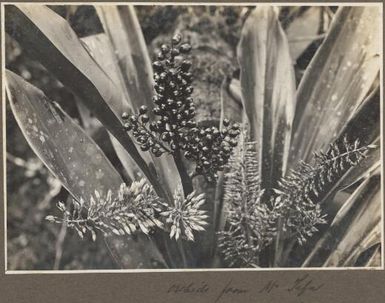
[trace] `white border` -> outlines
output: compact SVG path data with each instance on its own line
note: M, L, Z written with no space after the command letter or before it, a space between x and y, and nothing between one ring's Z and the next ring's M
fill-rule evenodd
M261 272L270 271L340 271L345 270L349 271L366 270L372 271L385 270L384 265L385 264L384 257L385 250L384 243L384 160L384 149L383 126L384 120L383 113L384 109L383 100L383 48L380 54L380 60L381 64L380 69L380 100L381 154L381 184L382 202L381 209L382 213L381 220L382 224L381 267L312 267L262 268L235 268L179 269L113 269L97 270L93 269L83 270L7 270L7 193L6 170L6 117L5 82L3 77L1 94L2 98L3 122L3 130L2 134L3 138L3 146L4 206L4 247L5 251L4 268L6 275L35 274L79 274L112 273L150 273L197 272L217 272L234 271L232 272L245 271ZM4 5L13 4L21 4L26 3L40 5L126 5L146 6L153 5L163 6L167 5L186 6L212 5L231 6L250 6L254 5L263 6L294 6L298 5L323 6L378 6L383 18L383 3L378 2L374 3L358 2L347 3L329 2L319 3L321 2L294 2L290 3L284 2L275 2L271 3L261 2L241 2L237 3L203 2L186 3L176 2L73 2L27 2L1 2L0 10L1 18L1 36L3 39L1 42L1 50L2 62L1 71L3 76L5 71L5 44ZM383 46L383 27L381 27L380 36L380 45Z

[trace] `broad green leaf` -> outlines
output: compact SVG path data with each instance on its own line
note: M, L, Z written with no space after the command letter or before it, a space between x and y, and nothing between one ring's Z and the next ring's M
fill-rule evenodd
M370 247L361 253L356 262L354 266L373 267L380 267L381 265L381 242L379 242Z
M114 85L121 91L124 96L119 105L119 103L111 105L114 106L113 111L118 112L124 110L133 110L128 101L129 99L128 92L125 85L124 79L119 67L117 59L111 44L107 35L103 33L99 34L88 36L80 39L83 44L88 52L95 61L111 80Z
M350 119L369 91L379 71L380 64L379 60L380 22L380 12L377 7L363 6L341 7L335 16L326 38L309 65L300 83L297 96L297 104L293 126L293 134L290 153L291 166L295 166L300 159L308 163L314 152L324 149L339 136L339 132Z
M376 148L370 150L367 155L367 158L362 161L356 166L351 168L343 178L336 184L339 189L345 188L357 181L369 173L377 168L380 164L381 159L380 152L380 89L378 84L377 88L370 94L365 99L356 111L353 116L342 130L339 136L339 141L345 136L351 140L359 139L361 146L370 145L376 146Z
M298 16L291 22L286 30L286 33L289 43L290 54L293 61L295 62L300 56L309 46L312 43L316 40L320 38L318 35L321 28L322 13L322 9L321 5L316 7L311 7L302 14Z
M295 105L295 83L294 72L290 55L287 39L278 21L276 11L271 7L257 7L246 20L242 30L241 37L237 50L241 73L242 101L249 121L251 140L256 141L260 166L261 187L268 191L273 188L286 169L290 142L291 128Z
M162 197L168 197L161 185L151 164L146 162L139 153L134 143L123 129L121 121L112 108L119 109L118 113L122 112L122 99L124 95L88 53L76 35L66 21L47 7L27 4L21 4L17 6L11 5L6 6L6 14L5 27L7 32L20 43L26 53L41 63L65 85L75 93L95 115L116 139L121 143L149 180L158 194Z
M96 62L112 81L123 93L125 98L122 97L121 104L111 104L112 109L118 114L120 109L127 112L132 112L133 108L129 104L127 100L129 100L128 93L113 50L108 38L105 34L97 34L80 39L85 45L89 53ZM136 179L140 170L139 169L136 164L116 138L110 135L111 142L124 168L132 180Z
M336 264L342 262L348 253L358 245L360 245L360 241L365 234L376 226L381 218L381 199L380 180L379 176L375 176L364 181L354 192L349 199L338 212L333 221L322 237L316 244L302 266L320 266L324 265L331 266L339 266Z
M55 103L49 101L43 92L25 81L13 72L6 70L6 88L7 96L16 119L25 137L34 151L49 169L61 182L76 200L83 198L86 202L96 190L104 194L110 189L116 192L123 181L101 150L85 132Z
M333 256L330 257L325 264L333 264L329 266L352 267L356 264L359 257L362 253L374 245L377 245L381 243L381 238L382 226L381 221L377 221L377 224L370 230L368 229L365 235L363 235L361 239L356 240L352 237L348 240L342 241L345 246L340 245L344 251L350 251L348 250L351 246L352 248L349 253L345 253L339 254L337 252L337 257ZM372 266L377 266L378 268L382 264L376 264L378 265L373 264ZM354 243L352 245L349 241ZM336 263L338 265L332 265Z
M104 239L111 254L115 260L122 269L164 269L168 267L162 255L152 240L147 236L143 234L139 234L136 241L131 237L124 237L112 235Z
M138 108L142 105L146 105L150 108L153 108L152 98L153 94L152 79L152 67L143 35L133 6L96 5L95 7L105 31L111 42L118 59L118 63L121 69L129 95L129 100L134 108Z

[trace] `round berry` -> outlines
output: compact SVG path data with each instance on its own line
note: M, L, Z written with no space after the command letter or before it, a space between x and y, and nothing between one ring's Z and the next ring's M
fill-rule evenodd
M124 128L126 131L130 131L132 129L132 125L130 123L126 123L124 124Z
M153 61L153 66L154 70L160 72L158 71L163 71L164 69L164 68L161 62L159 61L155 61L154 63Z
M157 59L160 60L164 60L165 58L164 54L161 52L160 51L157 55Z
M170 134L168 132L164 132L163 134L162 132L161 138L163 141L168 142L171 138L170 139Z
M171 59L167 59L165 62L168 67L173 67L174 65L174 61L172 56Z
M237 145L237 141L233 139L232 138L229 142L232 147L236 147Z
M161 109L159 107L155 107L153 110L153 113L156 115L161 115Z
M239 130L240 129L240 125L238 123L234 123L232 126L232 129L235 130Z
M223 121L223 125L226 127L228 127L230 123L231 122L227 119L224 119Z
M184 60L181 64L181 70L185 72L187 72L190 68L192 65L191 61L187 60Z
M177 33L177 35L176 33L172 39L172 43L175 45L179 44L181 42L182 38L181 34Z
M165 87L160 85L155 85L155 90L159 93L163 93L165 91Z
M157 126L156 122L152 122L149 127L151 131L156 131L157 130Z
M187 82L191 82L192 80L192 74L188 72L187 73L183 73L182 76Z
M147 106L143 105L139 108L139 113L142 114L143 114L147 113L148 109Z
M160 150L158 150L154 152L155 157L160 157L162 155L162 151Z
M161 47L161 51L163 54L167 54L169 52L170 48L167 44L162 44Z
M190 44L188 43L184 43L179 47L179 51L184 54L185 54L190 52L192 48Z
M123 112L121 116L121 117L123 120L127 120L129 118L129 114L127 112Z
M149 119L148 115L144 114L141 116L141 121L142 123L146 123L150 120Z
M191 86L189 86L185 88L186 93L191 94L193 91L193 87Z
M180 53L178 49L174 48L171 50L171 55L174 56L178 56Z
M206 168L210 166L210 162L208 161L203 161L203 163L202 163L205 168L206 166Z

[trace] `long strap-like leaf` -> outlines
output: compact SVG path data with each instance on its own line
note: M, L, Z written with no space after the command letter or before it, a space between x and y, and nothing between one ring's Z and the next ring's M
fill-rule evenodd
M353 115L354 111L361 103L370 89L379 71L380 12L377 7L365 6L355 6L353 7L343 7L338 10L325 40L310 63L303 77L298 90L297 103L293 128L293 134L290 152L290 159L291 167L295 166L299 160L310 162L313 152L323 150L338 137L340 131Z
M108 190L117 191L123 181L118 173L93 140L57 105L51 102L40 90L33 86L11 71L6 70L6 88L7 96L16 119L25 137L34 151L49 169L61 182L74 198L88 201L95 190L106 194Z
M295 78L287 40L278 20L276 11L271 7L258 7L253 11L244 24L237 52L241 70L241 77L242 99L250 125L251 140L257 142L257 149L259 158L261 186L268 191L273 188L286 170L291 132L291 126L295 105Z
M162 197L168 197L160 184L154 169L151 169L150 163L146 163L136 148L134 143L124 130L121 122L109 105L114 104L118 107L124 97L122 93L100 67L95 62L85 49L73 31L65 20L51 10L44 6L21 4L16 7L12 5L6 6L6 18L5 27L7 32L18 41L27 53L42 64L50 71L65 85L75 93L95 115L128 152L146 176L158 194Z

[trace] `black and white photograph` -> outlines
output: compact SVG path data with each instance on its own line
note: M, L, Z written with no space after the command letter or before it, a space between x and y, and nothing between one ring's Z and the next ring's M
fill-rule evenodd
M382 6L374 4L247 4L172 4L86 3L2 3L2 62L5 151L5 238L6 272L37 273L42 271L63 272L95 270L127 271L325 269L383 269L382 114L382 33L383 23Z

